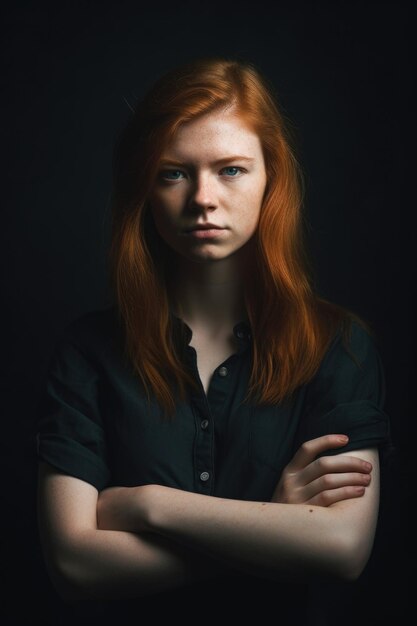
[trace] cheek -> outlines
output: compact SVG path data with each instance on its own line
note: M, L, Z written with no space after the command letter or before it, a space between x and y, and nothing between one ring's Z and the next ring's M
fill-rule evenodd
M155 211L159 214L170 216L175 216L181 209L183 202L183 196L179 187L173 187L155 193L150 199L150 204L155 207Z
M168 202L164 199L156 197L153 197L149 203L152 216L157 227L162 228L170 224L174 220L175 216L175 208L172 204L172 202Z
M153 217L155 227L160 236L167 242L169 242L171 238L173 228L170 221L168 216L164 213L159 211L155 211Z
M257 195L249 198L247 204L247 209L242 217L241 223L245 225L245 231L252 233L256 228L259 221L260 213L261 208L262 196Z

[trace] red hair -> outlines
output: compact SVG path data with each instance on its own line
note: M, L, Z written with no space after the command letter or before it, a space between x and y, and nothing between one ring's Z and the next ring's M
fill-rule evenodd
M142 381L149 398L151 390L166 414L174 415L176 401L171 383L177 383L181 401L187 397L187 384L197 386L182 362L170 315L169 274L173 258L168 247L156 231L147 201L156 177L162 153L181 124L213 111L234 106L237 113L258 136L262 146L267 176L267 180L258 226L253 238L254 252L253 270L245 285L245 304L252 331L253 361L247 398L252 397L258 403L280 403L314 376L332 339L340 325L347 342L350 322L354 319L372 334L370 327L353 312L319 297L313 290L313 272L304 241L302 205L303 195L303 176L290 141L288 124L280 110L273 86L253 63L229 58L210 57L196 59L170 71L158 79L137 106L115 145L113 168L112 217L112 235L109 257L111 283L118 315L125 332L125 354L135 373Z

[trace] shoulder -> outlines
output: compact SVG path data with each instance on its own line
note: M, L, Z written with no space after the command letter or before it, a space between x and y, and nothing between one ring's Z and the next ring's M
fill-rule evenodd
M69 322L64 326L59 334L59 339L79 341L92 341L104 338L117 331L118 327L118 323L116 315L116 311L114 306L107 306L107 307L90 310L80 315Z
M389 416L384 412L385 396L385 376L374 333L353 319L349 324L342 324L333 338L316 374L307 385L297 443L331 433L345 433L351 439L343 451L359 448L373 447L387 441L389 436ZM340 453L339 451L326 451L326 455Z
M118 320L115 306L106 306L108 307L99 308L88 311L75 318L65 325L58 334L55 344L55 352L61 353L75 350L86 355L97 356L109 351L113 351L115 347L120 348L122 335L121 332L121 326Z
M343 363L350 367L361 369L374 362L379 360L379 349L378 340L373 330L367 324L355 319L347 317L339 327L324 355L320 368L320 370L325 370L329 368L333 368L339 363Z
M371 400L377 404L382 406L385 396L385 374L374 331L356 320L350 319L340 325L323 358L316 373L307 385L307 397L315 403L327 399L331 403L345 403L355 401Z

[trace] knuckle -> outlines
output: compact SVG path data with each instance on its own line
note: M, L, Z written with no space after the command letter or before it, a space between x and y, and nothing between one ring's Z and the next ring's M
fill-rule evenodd
M327 506L333 502L331 491L326 490L326 491L323 492L323 500L325 504L325 506Z
M287 494L286 495L286 499L287 503L294 504L301 502L302 502L302 499L300 493L298 489L292 489L294 490L289 490Z
M323 506L327 506L329 505L331 501L330 494L328 491L324 491L320 493L319 499L322 507Z
M281 475L281 479L283 482L286 481L290 480L293 473L290 466L287 466L283 471Z
M316 460L316 461L318 468L323 471L324 470L326 470L328 466L328 462L326 458L327 457L321 457Z
M324 488L332 488L334 485L335 481L332 475L328 474L327 474L323 476L321 480Z
M288 477L284 477L282 481L282 487L285 493L291 490L291 479Z
M309 453L311 449L311 442L309 441L304 441L302 444L300 449L304 452Z

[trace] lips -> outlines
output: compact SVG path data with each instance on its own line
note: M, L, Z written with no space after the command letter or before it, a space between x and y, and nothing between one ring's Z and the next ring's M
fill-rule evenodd
M197 225L186 230L185 232L191 232L197 230L209 230L216 229L223 230L223 227L211 224L205 224L203 225Z

